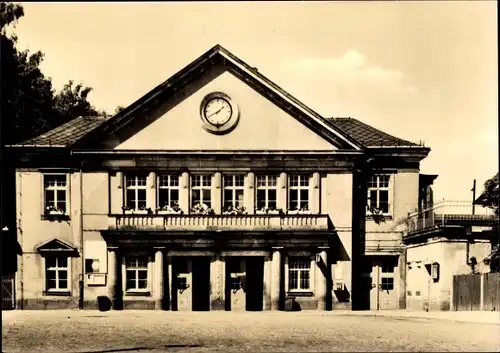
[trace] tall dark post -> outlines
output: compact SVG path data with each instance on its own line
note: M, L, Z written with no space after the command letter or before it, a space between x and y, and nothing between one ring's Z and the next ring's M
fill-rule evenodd
M476 179L474 179L473 184L473 188L471 190L473 194L472 199L472 215L476 214L475 213L475 201L476 195L475 197L476 189Z

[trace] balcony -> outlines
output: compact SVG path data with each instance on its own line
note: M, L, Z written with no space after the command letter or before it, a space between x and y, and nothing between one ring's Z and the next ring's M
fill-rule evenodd
M494 214L493 210L476 205L473 212L473 207L471 202L461 201L447 201L443 200L426 209L410 214L407 220L407 236L438 228L450 226L491 226L498 222L498 218Z
M312 215L308 214L290 215L188 215L170 214L154 215L128 214L121 214L117 215L111 215L108 219L109 230L131 230L184 231L258 231L301 230L310 230L323 231L328 230L328 215Z

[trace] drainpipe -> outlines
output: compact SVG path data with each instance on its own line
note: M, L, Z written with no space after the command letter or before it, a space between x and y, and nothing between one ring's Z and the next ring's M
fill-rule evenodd
M80 177L80 191L79 189L80 197L80 222L79 226L80 236L81 261L81 273L79 283L79 309L83 309L84 299L84 277L85 263L83 249L84 249L83 222L83 176L82 169L81 166L79 171Z
M22 215L23 217L22 200L23 196L22 189L22 185L23 181L21 172L19 172L19 190L18 194L19 202L19 218L17 226L19 231L19 239L16 240L23 246L24 245L23 240L23 230ZM20 309L23 310L24 308L24 254L20 254L19 278L20 300Z

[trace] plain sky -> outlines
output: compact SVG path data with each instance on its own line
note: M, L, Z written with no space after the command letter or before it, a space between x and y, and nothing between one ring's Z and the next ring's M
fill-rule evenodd
M95 107L113 113L116 107L130 104L215 45L220 44L325 117L351 116L398 137L416 142L424 141L432 153L421 163L421 172L440 175L435 183L435 198L451 200L471 200L473 179L477 179L479 193L485 180L498 173L498 100L497 1L353 2L255 2L31 3L22 3L26 13L14 30L18 36L20 49L41 50L46 56L41 68L58 91L70 78L94 89L88 98Z

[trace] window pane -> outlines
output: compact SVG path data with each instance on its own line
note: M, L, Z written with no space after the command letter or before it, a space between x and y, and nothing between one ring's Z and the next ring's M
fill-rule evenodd
M47 280L55 280L56 278L56 272L53 270L49 270L46 272Z
M127 278L126 284L126 288L127 290L130 289L136 289L136 281L131 279L132 280L128 280Z
M256 184L258 187L261 186L265 186L266 184L266 177L261 175L258 175L256 178Z
M299 179L297 175L291 175L290 178L290 186L298 186L299 184Z
M271 189L269 190L268 191L268 201L271 202L275 203L277 198L276 193L277 193L275 189Z
M147 278L147 270L139 270L138 272L138 276L139 280L146 280Z
M275 210L277 208L276 203L276 201L272 200L274 201L268 201L268 206L266 206L270 209Z
M58 202L64 202L66 199L66 191L64 190L57 190L57 198Z
M179 184L179 176L177 175L171 175L170 178L170 186L175 187L177 187Z
M236 175L235 178L235 186L243 187L244 185L244 175Z
M385 273L394 273L394 266L390 265L383 265L382 268L382 272Z
M298 271L291 270L293 271L289 271L289 286L290 290L298 289Z
M379 208L385 213L387 213L389 210L388 195L388 191L386 190L380 190L379 193L380 200L379 201Z
M375 190L371 190L370 193L370 198L369 203L370 207L378 208L377 207L377 191Z
M61 280L65 280L69 279L67 277L67 271L65 270L59 270L58 275L59 275L59 279Z
M232 201L232 194L233 194L232 190L224 190L224 200L223 202L224 206L228 206L233 204Z
M163 207L164 206L169 205L169 200L168 195L169 191L170 190L161 188L158 193L158 203L159 207Z
M57 259L58 267L61 267L66 268L68 263L67 258L65 257L58 257Z
M147 287L147 280L139 280L138 283L138 288L141 289L146 289Z
M192 190L192 194L191 192L192 198L192 206L196 205L197 204L201 201L201 190Z
M57 287L57 281L54 279L53 281L52 279L47 281L47 288L48 290L52 289L56 289Z
M205 189L202 191L203 195L203 201L207 206L211 207L210 196L211 198L211 190L209 189Z
M178 189L172 189L170 192L170 205L173 206L173 204L179 201L179 193Z
M310 287L309 270L302 270L301 273L301 283L300 285L301 289L309 289Z
M46 257L46 267L49 268L56 267L56 257L50 256L48 257Z
M300 185L303 186L307 186L305 187L309 186L309 176L305 175L302 175L300 179Z
M133 190L127 189L126 194L127 207L131 208L135 208L135 190Z
M66 280L59 280L59 289L67 289L68 287L68 281Z
M191 175L191 185L194 186L200 186L201 184L201 176L199 175Z
M268 186L276 186L277 184L277 177L275 176L269 176L268 179Z
M126 271L126 277L127 281L135 281L136 279L136 271L134 270L130 270Z
M389 187L389 182L390 176L388 175L380 175L379 178L379 187Z
M243 197L244 191L242 190L236 190L236 206L240 207L243 206Z
M233 186L233 176L231 175L224 175L223 178L224 185L225 187L232 186Z
M203 175L203 185L206 186L211 186L211 175Z
M54 203L54 191L52 190L46 190L45 193L45 200L47 205L53 205Z
M266 191L264 190L257 190L257 208L261 209L262 208L266 207Z
M371 176L368 182L368 187L371 188L376 188L377 186L377 176Z
M300 190L300 197L301 205L306 206L308 204L309 198L309 192L306 188L306 190L301 189L303 190Z

